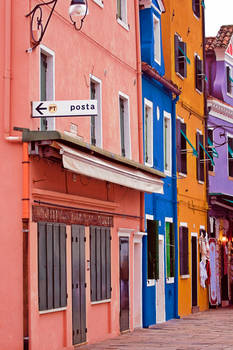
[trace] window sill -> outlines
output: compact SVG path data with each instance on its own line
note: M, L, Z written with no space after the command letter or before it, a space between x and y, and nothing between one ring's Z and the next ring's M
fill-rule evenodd
M203 93L203 91L201 91L196 88L195 87L196 92L200 95L204 94Z
M60 307L62 308L51 309L47 310L39 311L39 314L44 314L58 312L67 310L67 307Z
M204 185L204 181L202 181L198 180L198 183L202 185Z
M148 279L147 282L147 287L155 286L155 280L153 279Z
M186 178L187 176L187 174L179 172L178 175L179 176L183 177L181 178Z
M182 80L184 80L184 77L178 72L176 72L176 75Z
M119 23L125 30L129 31L129 24L126 23L119 18L117 18L118 25Z
M215 172L213 171L208 171L208 174L211 176L215 176Z
M189 279L190 277L190 275L180 275L180 278L183 279Z
M145 162L145 164L144 162L145 166L147 166L151 168L153 168L153 164Z
M93 0L93 2L94 2L99 6L102 8L104 7L104 5L103 1L99 0Z
M171 177L172 176L171 171L167 170L164 170L165 175L168 175L166 176Z
M198 20L200 20L200 16L198 17L195 13L194 11L193 13L194 17Z
M170 278L166 278L166 283L169 284L173 284L174 282L174 277L168 277Z
M91 305L94 305L107 303L111 302L111 299L104 299L106 300L95 301L91 302Z

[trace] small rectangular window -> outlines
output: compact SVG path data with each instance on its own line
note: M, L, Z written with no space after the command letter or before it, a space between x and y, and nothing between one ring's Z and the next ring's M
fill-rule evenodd
M151 101L144 99L144 149L145 163L150 166L153 166L153 105Z
M119 96L119 106L120 126L120 133L121 151L121 155L124 157L130 158L131 156L130 134L130 127L129 106L129 97L124 94L120 93Z
M39 309L41 311L65 307L67 304L67 287L66 264L66 226L62 224L42 223L42 222L38 224L38 275Z
M165 222L166 242L166 272L167 272L166 276L167 278L174 277L175 275L175 245L174 228L174 224L170 222Z
M176 33L174 37L175 59L175 72L176 72L182 76L183 78L187 77L187 57L186 53L187 51L187 47L186 43L182 41L180 37L179 37Z
M203 81L204 76L203 69L203 62L196 54L195 56L195 85L196 89L200 92L203 92Z
M170 176L171 175L172 167L171 147L171 124L171 118L170 114L164 111L164 169L166 174Z
M204 182L204 165L205 161L204 152L203 147L202 149L201 145L204 147L203 139L204 141L203 135L201 135L198 131L196 134L196 149L198 153L198 156L196 161L197 173L197 180L203 182Z
M40 50L40 100L43 101L49 101L54 100L54 65L54 53L50 50L41 45ZM40 118L41 123L40 128L43 131L50 130L54 130L55 128L55 118Z
M199 18L200 18L200 0L192 0L192 6L194 14Z
M180 268L180 275L189 275L189 247L188 243L189 237L188 228L184 226L180 226L179 231L179 244Z
M154 60L159 64L161 64L161 48L160 31L160 20L155 16L153 16L153 20L154 38Z
M226 72L227 88L227 93L231 95L232 95L232 85L233 81L232 70L230 66L226 66Z
M154 220L147 220L147 261L148 275L148 279L159 279L159 244L158 225L158 221Z
M228 137L228 169L229 177L233 177L233 137Z
M185 134L186 136L186 124L184 123L179 119L177 119L176 122L177 150L177 170L178 172L183 174L187 174L187 151L186 140L184 136ZM182 134L181 132L182 130Z
M91 75L90 78L90 95L91 99L93 99L97 100L97 108L98 114L95 116L91 116L91 134L90 136L92 145L100 147L102 146L102 87L101 80Z
M117 0L117 19L118 19L126 24L127 24L127 0Z
M111 298L111 241L110 228L106 227L92 226L90 228L90 257L91 289L91 300L92 302L109 299Z

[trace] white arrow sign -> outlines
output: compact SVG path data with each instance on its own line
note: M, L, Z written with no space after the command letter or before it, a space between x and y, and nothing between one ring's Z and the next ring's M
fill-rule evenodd
M72 100L68 101L64 100L65 101L40 101L32 102L32 118L40 118L47 117L45 118L53 117L88 116L97 116L97 100Z

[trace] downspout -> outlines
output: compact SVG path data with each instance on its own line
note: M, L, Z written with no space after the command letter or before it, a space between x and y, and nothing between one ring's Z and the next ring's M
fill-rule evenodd
M29 162L28 147L28 143L24 142L23 145L23 159L22 163L23 173L22 199L22 215L23 247L23 329L24 345L23 350L29 350L29 308L28 304L29 300L28 279L28 267L29 263L28 258L28 247L29 225L29 217L30 213L29 202Z
M207 92L205 80L204 81L204 117L205 127L204 125L205 131L205 144L207 147L208 143L208 120L207 101ZM202 31L203 51L203 60L204 78L206 75L206 63L205 44L205 10L203 5L202 7ZM209 209L210 204L209 199L209 184L208 169L208 165L206 161L205 171L206 175L206 195L208 207ZM207 232L210 232L209 217L209 210L208 208L207 210Z
M178 305L178 256L178 224L177 203L177 179L176 172L177 168L176 161L176 104L179 100L179 95L177 95L172 101L173 131L174 129L173 134L174 139L173 144L175 145L175 149L173 159L172 179L173 183L173 194L174 218L175 240L175 276L174 280L175 284L175 318L179 319L180 318L179 314Z
M139 163L143 163L144 159L143 154L143 126L142 119L143 121L142 106L142 93L141 60L140 37L140 33L139 10L139 2L138 0L134 0L135 8L135 20L136 42L136 59L137 81L137 92L138 126L138 132L139 154ZM140 231L143 232L145 231L145 224L144 220L145 212L145 199L144 192L140 192Z

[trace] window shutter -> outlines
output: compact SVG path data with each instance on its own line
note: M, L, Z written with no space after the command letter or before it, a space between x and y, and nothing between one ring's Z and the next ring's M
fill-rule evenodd
M38 280L39 292L39 310L46 310L47 308L47 275L46 256L47 252L46 247L46 227L45 223L38 223L38 276L39 282Z
M189 273L189 249L188 242L189 238L188 233L188 229L187 227L183 227L183 269L184 275L188 275Z
M106 236L106 298L109 299L111 298L111 239L110 230L109 228L105 228Z
M174 223L170 223L170 277L174 277L175 275L175 227Z
M198 88L198 58L195 54L195 86L197 90Z
M226 73L227 87L227 93L231 94L231 82L230 77L231 71L229 66L226 66Z
M180 172L181 172L181 136L182 136L180 131L181 129L181 121L178 119L176 119L176 138L177 154L177 171Z
M193 11L198 18L200 17L200 0L192 0L192 3Z
M96 289L96 247L96 242L95 227L91 226L90 229L90 260L91 278L91 301L95 301L97 300Z
M121 5L121 1L123 0L117 0L117 17L121 19L122 21L122 16Z
M181 171L183 174L187 174L187 149L186 140L182 134L181 135ZM185 123L181 123L181 129L186 136L187 134L186 129L186 125Z
M174 46L175 62L175 72L179 72L179 48L178 50L179 44L179 40L178 35L175 34L174 37Z
M67 273L66 268L66 226L62 224L60 224L60 286L61 292L60 296L61 298L60 303L60 307L63 307L67 305L67 281L66 277Z
M47 224L46 225L46 241L47 245L46 249L47 265L47 309L53 309L54 307L53 300L54 293L53 274L53 224L49 223Z
M200 91L201 93L203 90L203 61L198 58L198 56L195 56L195 85L196 89Z
M126 155L125 150L125 122L124 118L125 116L124 105L124 101L121 97L120 99L120 127L121 143L121 150L122 156L124 156Z
M202 148L200 148L200 181L204 182L204 168L205 160L205 156L204 152ZM204 146L204 139L203 135L201 135L199 136L201 144Z
M179 229L179 248L180 264L180 275L183 275L184 274L184 270L183 268L184 264L183 259L184 254L183 251L183 227L180 226Z
M198 152L198 155L196 160L197 176L197 180L200 181L201 174L200 163L200 147L199 143L200 139L200 134L198 133L196 133L196 148Z
M59 234L59 226L58 224L54 224L53 241L53 257L54 277L54 308L58 308L60 305L60 250L59 243L60 239Z
M147 233L148 233L147 237L147 241L148 247L147 246L148 258L148 279L159 279L159 251L158 222L154 220L147 220Z
M233 177L233 158L231 152L230 153L228 148L228 160L229 176L232 177ZM233 138L229 137L228 138L228 144L231 150L233 150Z
M183 60L183 66L184 64L183 71L183 77L186 78L187 76L187 63L186 59L187 55L187 44L184 42L182 42L180 43L185 54L185 56Z

